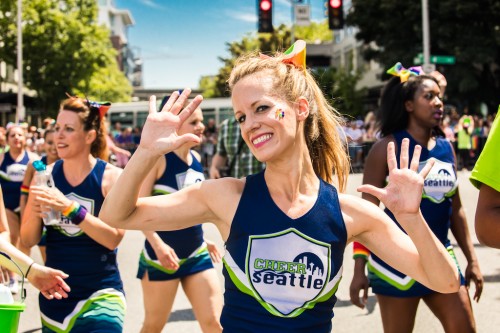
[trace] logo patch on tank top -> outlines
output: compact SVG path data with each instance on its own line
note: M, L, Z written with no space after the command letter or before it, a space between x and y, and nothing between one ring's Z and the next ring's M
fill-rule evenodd
M260 302L264 302L269 310L277 311L280 316L294 316L295 310L301 312L311 304L316 303L329 283L331 270L330 264L331 250L330 245L311 238L292 228L279 233L254 236L250 236L246 259L246 267L247 277L255 296Z
M445 162L439 160L435 160L435 163L424 181L423 198L426 198L436 203L441 203L448 197L452 196L456 191L458 185L458 181L453 164ZM423 162L420 162L419 171L424 167L427 161Z
M27 165L20 164L18 163L17 163L9 165L6 169L7 179L8 180L12 182L22 182L27 168Z

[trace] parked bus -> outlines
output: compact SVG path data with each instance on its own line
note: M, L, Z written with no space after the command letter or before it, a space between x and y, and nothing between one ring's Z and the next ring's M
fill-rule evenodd
M111 124L111 128L113 128L115 123L119 122L124 127L142 127L147 117L149 102L147 101L137 101L139 102L115 103L112 104L108 112L108 118ZM216 124L220 124L224 120L233 115L233 109L230 98L212 98L208 99L204 99L201 105L205 121L211 118L215 118ZM161 100L160 98L157 102L159 107Z

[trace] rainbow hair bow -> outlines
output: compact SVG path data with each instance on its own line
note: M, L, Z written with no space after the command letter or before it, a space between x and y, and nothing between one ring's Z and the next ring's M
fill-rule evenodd
M424 72L421 66L417 66L408 68L408 69L404 68L400 62L397 62L394 66L389 69L388 69L386 73L399 77L401 81L401 83L406 82L410 76L411 75L416 76L424 74Z
M111 104L110 102L100 102L92 101L87 99L87 102L90 109L95 109L98 111L100 119L102 119L110 108Z
M283 55L282 62L286 64L291 64L298 68L299 68L305 71L306 69L306 42L302 40L298 40L285 51ZM260 54L260 59L266 59L271 57L268 55Z

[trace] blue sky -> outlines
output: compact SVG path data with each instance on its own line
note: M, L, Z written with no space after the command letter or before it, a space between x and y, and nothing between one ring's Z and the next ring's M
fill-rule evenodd
M136 24L129 28L128 35L130 45L138 48L143 59L143 82L145 88L182 88L186 87L197 88L201 75L215 75L222 64L217 58L229 56L224 43L240 40L247 33L255 33L257 29L256 0L115 0L118 9L128 9L131 13ZM291 5L289 0L274 0L273 22L276 27L281 23L290 24L291 20ZM311 0L311 19L316 20L324 19L324 0Z

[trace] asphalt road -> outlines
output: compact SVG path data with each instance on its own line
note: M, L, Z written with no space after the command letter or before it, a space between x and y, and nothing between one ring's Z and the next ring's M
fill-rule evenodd
M478 192L468 181L469 172L459 172L460 192L468 220L472 237L483 274L486 282L480 302L472 304L477 324L477 332L498 332L500 325L500 317L497 310L500 306L500 251L484 247L479 244L474 232L473 225ZM333 328L336 333L364 332L375 333L383 333L378 305L375 296L370 294L368 307L364 310L358 309L349 302L349 285L351 280L353 266L351 245L345 251L344 276L337 293L338 301L334 310ZM126 293L128 306L124 329L124 333L135 333L140 331L144 313L142 305L142 294L139 281L135 277L140 249L143 245L144 238L140 232L128 231L119 248L118 258ZM195 320L189 304L183 292L179 289L170 319L163 332L187 333L202 332ZM29 284L27 288L26 310L21 314L19 332L41 332L38 306L37 302L38 292ZM440 323L422 302L418 311L414 332L443 332ZM216 229L210 224L206 224L205 229L207 237L217 242L222 250L222 241ZM356 188L361 182L361 174L354 174L349 179L348 193L356 194ZM466 267L466 262L460 249L455 246L455 251L462 269ZM38 251L33 249L33 257L39 261ZM221 264L215 268L221 273ZM223 286L222 274L220 276L221 286ZM474 291L473 286L470 295Z

